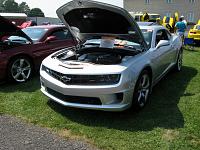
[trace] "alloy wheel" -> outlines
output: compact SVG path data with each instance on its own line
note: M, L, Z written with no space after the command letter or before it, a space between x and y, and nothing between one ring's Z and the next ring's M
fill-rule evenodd
M150 90L150 78L148 74L143 74L139 80L139 82L137 90L137 101L139 105L141 108L145 106L144 105L146 104L149 94Z
M17 82L24 82L28 80L31 74L32 69L31 68L31 64L28 60L24 58L19 58L21 59L16 59L13 63L11 67L11 75L13 79Z

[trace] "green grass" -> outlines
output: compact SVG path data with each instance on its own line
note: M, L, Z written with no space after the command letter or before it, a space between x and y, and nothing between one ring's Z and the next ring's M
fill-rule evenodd
M173 149L189 150L190 149L200 149L200 49L192 51L185 50L183 71L179 73L171 73L164 78L153 90L149 104L142 111L138 112L113 113L69 108L61 106L47 100L49 99L41 94L40 89L39 77L36 77L31 81L27 83L19 85L11 84L5 84L0 86L0 113L16 116L28 122L49 128L68 138L71 137L80 137L85 139L99 148L104 149L118 149L122 150L133 149L151 150L162 149L162 150Z

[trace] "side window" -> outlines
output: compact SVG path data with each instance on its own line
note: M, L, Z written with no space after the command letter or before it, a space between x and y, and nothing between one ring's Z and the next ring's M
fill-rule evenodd
M160 40L169 40L170 38L165 30L159 30L158 32L157 30L156 37L156 46L158 44Z
M167 30L165 30L165 31L167 35L169 40L170 40L172 36L170 32Z
M71 33L66 29L65 30L61 30L55 31L51 34L51 36L55 36L58 40L62 40L71 39L72 37Z
M135 16L135 21L140 21L139 16Z

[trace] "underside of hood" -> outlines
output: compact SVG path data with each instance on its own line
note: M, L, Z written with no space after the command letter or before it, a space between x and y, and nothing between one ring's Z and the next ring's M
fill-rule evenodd
M29 40L30 41L32 41L29 36L28 36L19 28L11 22L5 18L1 16L0 17L0 37L7 36L13 36L11 35L19 36L23 37Z
M8 32L12 33L17 31L18 29L19 31L18 27L11 22L5 18L1 16L0 17L0 30L1 34L2 32L6 32L10 33Z
M131 30L131 26L129 22L121 15L114 13L108 10L106 10L99 8L84 8L82 9L75 9L69 12L68 14L64 15L64 18L69 25L72 26L77 27L80 31L82 33L101 33L120 34L127 34L129 30ZM133 28L132 28L133 31L135 29Z
M137 24L132 17L127 11L122 8L115 6L99 2L87 0L74 0L64 5L57 10L57 15L68 28L73 27L77 28L78 29L80 34L102 34L107 35L111 34L120 35L130 35L130 32L134 39L135 40L137 39L140 43L144 42L144 39L142 34Z

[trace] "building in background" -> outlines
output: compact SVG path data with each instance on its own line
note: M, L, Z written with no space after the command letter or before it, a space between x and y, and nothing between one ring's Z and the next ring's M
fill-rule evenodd
M28 17L27 19L28 21L31 20L36 22L38 26L39 25L52 24L61 24L61 20L59 18L45 17Z
M124 7L127 11L132 12L138 13L140 12L157 13L161 15L162 17L165 16L173 16L173 14L177 11L180 13L178 14L185 16L185 19L189 22L197 22L200 18L200 0L124 0Z

